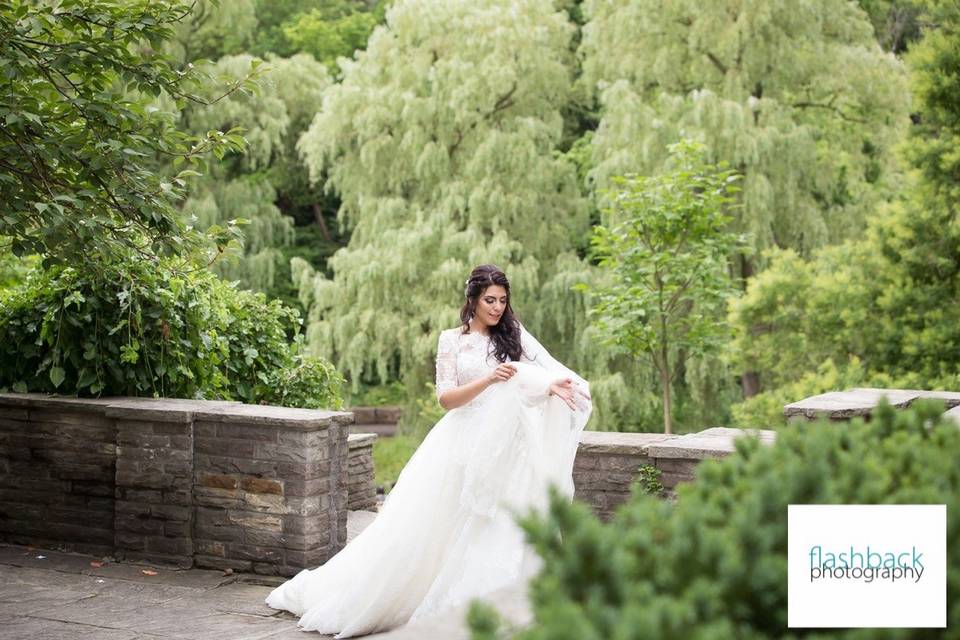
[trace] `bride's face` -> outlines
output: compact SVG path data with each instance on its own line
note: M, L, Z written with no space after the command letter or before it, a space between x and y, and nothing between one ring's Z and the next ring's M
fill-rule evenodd
M507 293L504 287L497 285L491 285L484 290L478 298L474 315L479 321L488 326L492 326L497 324L506 308L508 299Z

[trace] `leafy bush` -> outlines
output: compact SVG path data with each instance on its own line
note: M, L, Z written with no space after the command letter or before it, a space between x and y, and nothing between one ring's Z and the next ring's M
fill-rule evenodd
M606 526L598 521L581 502L568 503L554 492L547 515L526 514L520 521L528 539L544 559L543 571L530 583L535 624L515 637L526 640L635 638L750 639L806 637L882 638L960 638L960 606L948 609L948 629L848 629L795 632L787 628L787 504L947 504L947 541L960 538L960 427L940 418L943 403L926 400L907 412L896 412L884 402L871 422L793 424L780 430L775 446L761 446L755 438L741 438L731 457L702 462L695 482L679 486L675 505L637 491ZM948 601L955 601L960 588L960 545L950 544L947 550ZM478 637L493 637L489 629L475 627Z
M0 293L0 388L21 391L57 392L84 395L114 395L183 397L281 403L290 406L340 407L341 377L328 363L303 355L299 313L258 293L238 290L235 285L222 281L203 267L167 260L157 262L128 260L89 269L60 267L32 272L23 284Z

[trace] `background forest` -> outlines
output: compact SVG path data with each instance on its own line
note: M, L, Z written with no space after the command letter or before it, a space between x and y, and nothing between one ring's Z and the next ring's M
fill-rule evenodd
M512 278L514 307L526 326L561 360L591 381L595 403L592 430L661 430L665 384L672 389L672 429L682 432L719 424L766 427L779 422L782 404L821 391L859 385L960 389L960 228L957 224L960 108L960 4L919 0L762 0L697 2L521 0L478 2L299 0L29 2L2 1L3 135L0 139L0 387L17 390L221 397L309 406L397 402L406 406L404 430L414 443L440 414L431 389L438 332L456 325L463 280L475 264L494 262ZM722 209L722 232L738 241L723 245L715 287L684 302L680 315L710 327L710 343L674 338L661 344L668 375L632 341L618 340L602 309L634 309L620 325L647 326L636 289L625 288L613 307L610 294L631 275L612 268L610 231L624 220L625 179L664 220L683 207L667 197L692 179L682 163L694 160L702 175L725 170L737 180ZM675 153L682 140L695 160Z

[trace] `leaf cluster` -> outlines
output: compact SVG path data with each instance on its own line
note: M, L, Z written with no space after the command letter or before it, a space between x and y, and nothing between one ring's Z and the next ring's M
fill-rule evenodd
M133 259L111 264L99 270L83 270L67 266L34 271L21 286L3 292L0 305L0 388L18 391L60 392L84 396L113 395L229 399L252 403L275 403L290 406L339 407L342 379L330 365L304 354L298 311L253 292L238 290L235 283L224 282L206 269L176 260L163 260L159 266Z
M197 173L190 168L168 178L151 169L158 156L199 167L205 153L242 149L243 141L236 131L209 131L195 137L177 131L172 114L146 106L146 97L171 96L180 108L186 101L205 100L192 91L205 78L191 69L180 71L159 50L190 6L178 0L65 0L54 3L8 0L0 1L0 200L5 204L0 220L0 237L6 237L15 256L42 254L46 264L95 258L108 260L131 251L145 258L180 253L197 246L201 239L183 223L175 204L183 196L187 178ZM242 78L226 91L242 87L250 78Z

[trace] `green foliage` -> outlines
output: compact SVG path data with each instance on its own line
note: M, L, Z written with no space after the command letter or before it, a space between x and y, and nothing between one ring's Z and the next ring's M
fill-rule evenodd
M889 151L900 138L908 122L909 96L903 64L880 49L867 16L854 3L831 0L722 0L705 6L692 0L664 3L657 0L593 0L583 3L588 20L582 32L583 85L597 96L602 106L600 123L593 138L593 180L598 187L607 186L611 177L628 173L651 174L664 170L666 145L685 137L705 143L713 161L723 160L743 175L736 229L750 234L758 251L771 246L792 247L801 251L846 238L861 229L865 215L898 186L897 168ZM744 265L744 275L749 275L752 265Z
M361 10L366 8L364 4L348 0L326 0L321 6L301 15L294 21L288 22L283 29L287 41L296 49L310 54L320 62L333 68L338 57L352 57L355 51L364 49L367 41L375 26L383 21L383 9L375 12Z
M571 502L553 491L548 514L528 513L519 522L544 561L543 571L531 581L530 593L535 619L531 627L512 637L518 640L636 638L651 640L674 638L708 639L747 638L754 640L798 637L787 626L787 504L947 504L947 541L960 538L960 430L954 422L941 420L942 402L924 402L900 414L884 403L870 422L796 424L779 430L775 446L763 446L753 437L738 438L735 453L725 459L701 462L695 483L678 486L676 504L636 492L608 524L601 524L582 502ZM912 629L821 630L816 637L907 639L928 636ZM960 590L960 545L947 545L947 593ZM948 608L947 628L933 634L945 640L960 638L960 607ZM486 638L493 633L484 620Z
M151 170L150 161L158 155L199 165L203 153L212 150L218 155L242 148L242 139L233 131L208 131L192 137L176 130L169 113L145 107L136 96L170 95L180 107L186 100L202 100L190 91L205 77L192 70L182 73L175 69L170 60L157 52L188 8L177 0L64 0L53 4L11 0L0 3L0 67L4 68L0 96L0 199L5 205L0 220L0 237L10 237L13 255L42 254L45 263L109 259L133 251L145 256L182 252L200 240L183 225L175 204L183 195L189 170L166 178ZM233 85L233 89L246 85L250 77L242 76ZM222 245L230 239L230 233L214 236Z
M557 326L582 312L582 304L570 291L573 282L551 282L561 268L578 261L573 249L587 234L590 220L577 188L573 165L553 152L564 131L561 110L568 97L571 24L545 0L501 1L480 5L464 0L446 3L411 0L395 4L386 14L386 27L375 30L365 51L343 64L343 81L325 92L322 108L298 145L315 180L322 180L341 197L340 221L351 233L349 245L330 258L331 279L300 263L293 267L309 317L308 337L313 352L333 360L354 385L400 379L415 397L433 375L432 364L439 331L454 326L465 277L474 265L493 261L508 273L517 296L514 303L528 328L550 347ZM546 313L539 308L546 296L556 296L560 313Z
M375 473L374 481L376 486L383 487L386 493L390 491L398 478L400 473L414 453L422 441L422 437L399 433L387 438L378 438L373 444L373 458Z
M23 281L33 268L35 268L39 260L38 256L28 256L21 258L14 256L12 252L0 250L0 292L4 289L9 288Z
M275 301L267 302L262 294L238 290L234 284L225 283L204 268L177 261L150 262L131 260L88 271L63 266L32 273L23 284L0 294L0 387L21 392L34 391L89 395L114 395L233 399L250 403L270 402L296 406L320 406L339 408L342 379L330 365L304 356L298 334L300 323L299 314Z
M662 470L650 464L640 465L636 482L638 486L638 490L646 494L654 496L661 496L663 492L664 488L660 479L662 474Z
M926 0L859 0L858 4L867 14L873 26L877 40L884 50L896 53L902 53L921 37L921 9Z
M495 608L489 604L479 600L471 600L466 619L468 625L471 630L471 640L496 640L506 635L496 633L502 622L502 618Z
M740 416L771 417L774 403L814 385L807 375L829 359L842 368L853 355L867 380L885 379L918 388L943 388L957 385L960 361L956 354L960 339L960 228L957 216L956 168L948 168L957 150L940 145L960 133L960 105L942 97L960 87L955 57L956 42L933 30L914 49L918 66L914 74L921 123L914 132L907 153L920 175L906 183L907 189L901 200L880 209L868 222L864 237L816 252L808 261L789 251L770 253L771 267L750 281L745 296L731 305L730 319L736 336L729 352L734 366L759 372L763 388L774 395L752 401L750 407L735 410ZM960 23L959 13L949 22L947 15L941 28L952 34ZM757 410L765 402L770 410Z
M651 177L614 178L609 199L613 206L605 214L612 227L598 226L594 228L593 247L601 269L608 273L608 282L594 289L589 318L597 325L604 342L622 348L634 358L647 357L658 372L664 399L664 424L666 433L671 433L670 390L681 362L691 356L701 356L718 348L725 336L725 326L721 319L726 300L737 291L729 273L728 258L743 240L725 230L731 219L727 211L735 190L736 173L705 163L703 146L685 142L670 146L674 164L670 172Z
M190 0L190 9L174 27L173 33L167 47L171 54L184 65L203 59L216 59L225 55L239 54L251 47L258 31L257 0Z
M276 294L289 288L289 259L285 257L295 241L294 216L301 208L310 207L309 220L315 219L311 206L324 198L308 184L306 169L294 153L295 142L308 125L330 81L326 68L305 53L286 59L269 56L260 68L257 91L233 94L211 105L192 105L182 112L182 124L189 132L196 132L237 126L243 129L247 145L244 154L230 154L192 187L183 208L185 213L195 217L195 224L202 230L238 217L247 220L242 251L232 259L217 261L215 271L227 279L240 281L245 287ZM209 66L209 74L229 79L242 77L245 70L261 61L247 54L224 57Z
M907 157L922 173L927 184L932 185L954 210L960 203L960 140L960 39L956 36L960 25L960 6L955 2L931 2L925 3L929 10L925 18L934 26L926 31L923 40L912 48L907 59L912 70L911 83L916 102L920 109L918 124L912 129L910 143L905 149Z
M383 21L385 1L368 3L361 0L258 0L257 17L259 24L258 32L250 53L263 56L267 53L289 56L299 53L309 53L322 63L332 65L339 56L352 57L355 50L363 49L373 27Z

